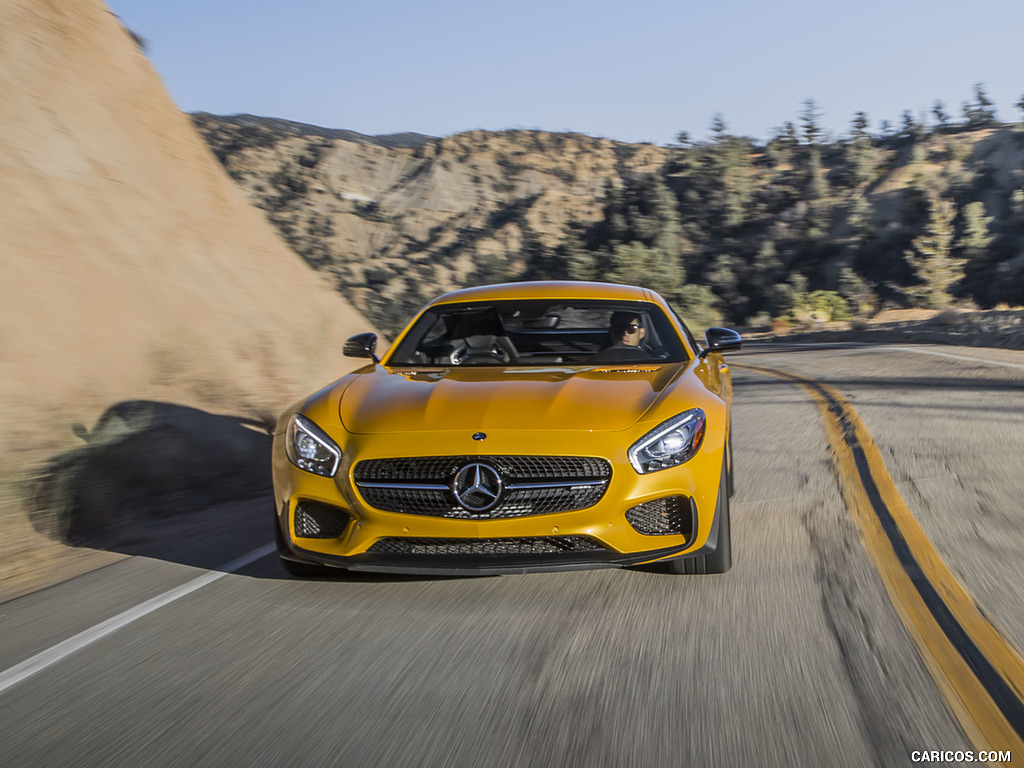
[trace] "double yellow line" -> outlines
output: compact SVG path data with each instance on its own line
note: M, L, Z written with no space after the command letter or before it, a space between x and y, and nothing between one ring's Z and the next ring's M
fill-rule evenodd
M844 497L888 593L944 697L977 750L1009 750L1024 755L1024 659L987 619L941 558L899 494L878 449L852 406L834 388L788 372L743 364L736 367L786 379L803 387L818 404Z

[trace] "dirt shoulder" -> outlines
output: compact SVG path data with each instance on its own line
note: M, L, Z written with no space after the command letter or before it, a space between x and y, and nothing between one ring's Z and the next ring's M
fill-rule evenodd
M26 518L12 515L0 516L0 604L54 585L125 558L127 555L118 552L84 547L75 547L57 542L33 530Z

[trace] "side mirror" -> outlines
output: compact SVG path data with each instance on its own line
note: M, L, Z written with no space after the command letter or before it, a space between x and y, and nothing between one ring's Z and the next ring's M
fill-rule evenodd
M375 353L377 338L376 334L372 333L362 333L351 337L346 341L343 347L343 354L348 357L363 358L370 358L376 363L380 362Z
M700 352L699 357L703 358L710 353L722 353L741 349L742 339L739 333L732 329L721 327L709 327L705 334L706 348Z

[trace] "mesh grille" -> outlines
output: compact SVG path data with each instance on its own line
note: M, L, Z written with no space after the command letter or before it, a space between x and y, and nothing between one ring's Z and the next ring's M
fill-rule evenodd
M383 538L369 548L370 553L387 554L453 556L492 556L562 554L582 552L607 551L599 542L584 536L564 536L560 537L543 537L488 539L403 538Z
M611 477L611 466L605 459L586 457L538 456L448 456L444 457L420 457L364 460L357 464L353 473L356 482L384 482L397 481L450 482L461 467L470 462L485 462L494 467L505 477L519 480L606 479Z
M300 537L326 539L339 537L343 534L351 519L349 514L345 511L320 502L300 501L296 508L294 518L295 534Z
M586 457L508 456L449 456L370 460L359 462L353 472L356 483L412 483L444 485L444 489L378 488L360 486L359 491L368 504L383 511L464 519L496 519L574 511L593 506L603 497L611 474L611 466L606 460ZM501 475L507 489L496 506L484 512L474 513L458 505L450 486L460 468L471 462L482 462L494 467ZM513 488L516 484L566 482L563 488ZM598 485L573 487L571 482L601 481Z
M683 535L688 539L693 533L693 514L689 498L679 496L663 498L641 504L630 509L626 514L626 519L635 530L644 535Z
M496 508L488 513L491 517L512 517L573 511L587 508L597 503L605 493L606 484L592 487L570 488L523 489L511 491L506 499Z
M450 517L471 517L470 513L454 502L450 491L435 491L389 488L359 488L360 492L370 506L386 511L420 515Z

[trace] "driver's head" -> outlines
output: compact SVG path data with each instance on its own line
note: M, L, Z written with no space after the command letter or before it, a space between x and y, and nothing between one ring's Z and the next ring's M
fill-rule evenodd
M617 311L612 313L609 325L610 333L614 343L629 346L639 346L646 333L640 313L625 311Z

